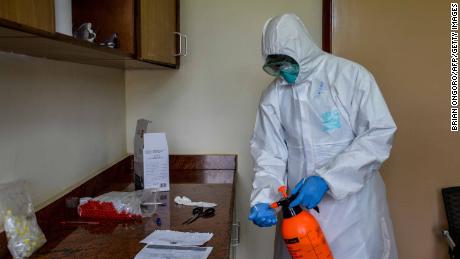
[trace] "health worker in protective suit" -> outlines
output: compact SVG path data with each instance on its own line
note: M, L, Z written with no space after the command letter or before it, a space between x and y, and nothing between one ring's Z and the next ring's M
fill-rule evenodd
M292 194L298 195L290 206L300 205L309 210L321 226L335 259L396 259L397 255L391 220L387 206L385 186L378 171L384 161L389 157L396 126L372 74L359 64L326 53L316 46L301 20L293 14L285 14L271 19L265 24L262 39L262 53L265 60L264 71L277 77L262 94L250 147L255 163L255 171L249 219L262 228L278 224L275 245L275 258L291 258L279 232L280 220L269 204L282 198L278 191L279 186L287 185ZM319 206L320 213L311 209Z

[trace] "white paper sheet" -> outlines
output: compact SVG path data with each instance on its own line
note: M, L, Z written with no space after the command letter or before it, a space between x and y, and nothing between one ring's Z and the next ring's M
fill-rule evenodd
M165 133L144 133L144 148L143 152L144 164L144 189L157 189L160 191L169 191L169 154L167 142Z
M141 243L151 244L158 245L186 246L200 246L206 243L213 237L213 233L184 232L175 231L167 230L156 230L151 234L141 241Z
M212 251L212 247L186 247L174 246L152 245L146 245L135 257L135 259L153 259L151 258L160 259L206 259Z

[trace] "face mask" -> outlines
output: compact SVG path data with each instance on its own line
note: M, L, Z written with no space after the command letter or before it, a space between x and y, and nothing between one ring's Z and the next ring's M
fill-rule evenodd
M292 58L288 56L284 55L269 55L266 60L266 62L263 67L264 71L273 76L281 77L289 84L294 84L298 76L299 72L299 66L297 62Z
M289 84L294 84L296 81L298 74L298 72L292 73L282 70L280 72L281 77Z

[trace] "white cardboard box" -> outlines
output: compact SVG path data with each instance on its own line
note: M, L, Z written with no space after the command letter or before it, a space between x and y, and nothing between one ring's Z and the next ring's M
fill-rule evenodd
M144 176L143 175L144 183L144 189L157 189L160 191L169 191L170 187L169 178L169 152L165 133L144 133L144 141L143 158L144 164L143 168Z

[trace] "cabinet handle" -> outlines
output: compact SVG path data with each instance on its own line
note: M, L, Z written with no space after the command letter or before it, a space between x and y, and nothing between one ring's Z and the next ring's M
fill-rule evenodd
M187 56L188 52L188 39L187 34L182 34L180 35L184 37L184 39L185 53L183 55L184 57Z
M179 52L173 55L176 56L181 56L182 54L182 37L181 33L177 32L174 32L174 34L179 36Z
M174 32L174 34L179 36L179 53L177 53L173 56L187 56L188 52L188 39L186 34L177 32ZM184 48L185 52L183 52L183 48L182 47L184 44Z
M235 231L236 238L232 238L232 242L231 246L234 247L235 247L239 246L240 242L240 223L238 220L238 222L231 225L234 227Z

